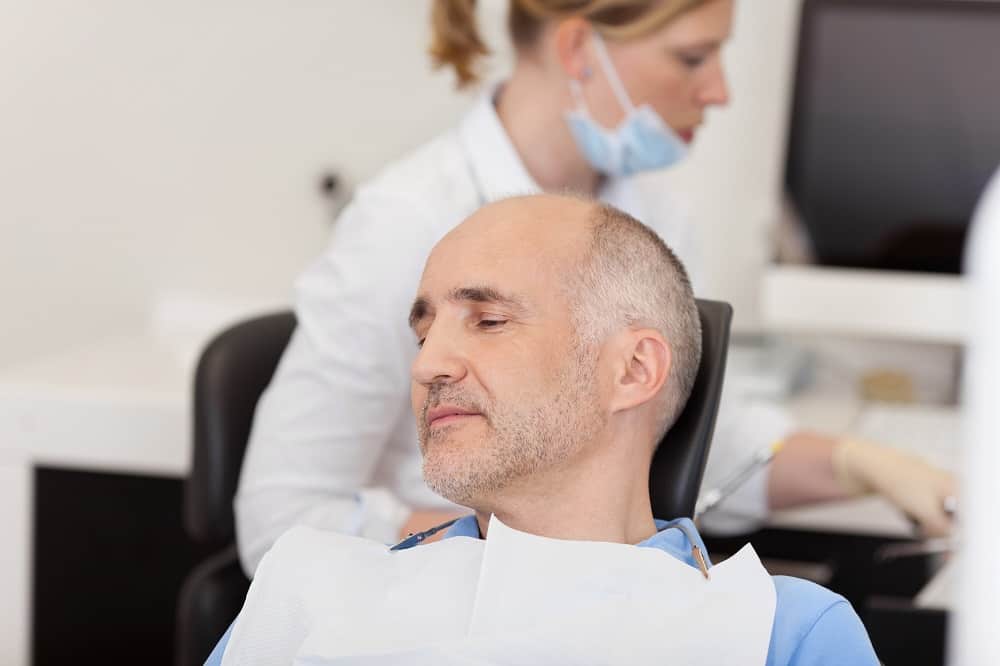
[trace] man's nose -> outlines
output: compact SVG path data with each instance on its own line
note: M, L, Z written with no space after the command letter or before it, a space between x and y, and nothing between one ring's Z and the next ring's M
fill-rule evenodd
M716 54L711 63L709 70L706 74L707 78L702 85L699 91L699 102L703 107L716 106L726 106L730 100L730 94L722 61L721 54Z
M437 383L452 383L460 381L464 378L467 371L464 361L455 340L442 329L436 330L432 327L425 337L423 344L411 368L412 379L416 382L427 386Z

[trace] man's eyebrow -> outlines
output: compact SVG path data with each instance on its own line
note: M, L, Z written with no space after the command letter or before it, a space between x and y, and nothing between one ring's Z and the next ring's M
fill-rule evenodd
M458 287L448 291L447 300L454 302L469 302L495 304L508 308L521 311L525 310L525 301L515 294L504 294L494 287L487 285L477 285L475 286ZM434 308L429 299L424 296L418 296L411 307L408 320L411 329L415 329L421 320L433 314Z
M516 295L503 293L489 285L473 286L454 288L448 294L448 300L455 301L467 301L479 303L491 303L515 309L524 309L524 300Z
M426 297L418 296L412 304L408 319L409 325L411 329L415 329L417 324L428 315L431 309L430 303Z

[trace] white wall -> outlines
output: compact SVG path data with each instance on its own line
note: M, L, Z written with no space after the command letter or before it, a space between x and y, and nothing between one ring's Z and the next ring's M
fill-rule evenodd
M319 170L333 167L355 182L453 122L469 100L452 92L449 76L431 74L426 56L428 2L408 0L217 1L173 0L10 0L0 4L0 299L0 364L108 331L138 325L159 291L189 291L210 297L283 298L295 274L323 246L328 222L316 185Z
M315 186L319 170L336 167L353 182L368 177L381 165L454 122L470 99L453 93L449 74L431 74L426 56L428 0L248 0L144 0L8 0L0 5L0 300L0 365L108 332L139 326L160 293L189 293L210 299L279 300L287 297L293 277L323 246L328 222ZM729 57L734 103L729 110L713 113L690 162L671 175L672 186L688 198L702 230L711 294L737 301L740 323L751 322L756 282L745 277L758 266L763 252L762 227L776 201L794 12L799 0L742 1ZM502 71L510 52L502 41L504 0L490 0L481 11Z

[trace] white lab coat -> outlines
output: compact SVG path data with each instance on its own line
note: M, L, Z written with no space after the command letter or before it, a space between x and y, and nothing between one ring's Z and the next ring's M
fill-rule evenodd
M271 384L259 403L235 502L238 550L245 570L251 574L262 556L280 535L292 525L307 525L392 542L413 507L444 509L452 505L429 490L423 482L415 426L409 403L409 368L418 350L406 320L427 256L437 241L485 202L539 191L508 139L488 94L483 97L457 126L386 169L359 190L337 221L327 250L302 275L295 286L298 325ZM727 476L759 448L786 434L791 426L785 414L767 407L743 408L726 395L706 473L706 489ZM699 280L694 231L661 188L627 179L611 179L599 197L623 209L656 230L686 264L697 292ZM747 528L766 514L766 476L758 474L714 513L715 526L732 529Z

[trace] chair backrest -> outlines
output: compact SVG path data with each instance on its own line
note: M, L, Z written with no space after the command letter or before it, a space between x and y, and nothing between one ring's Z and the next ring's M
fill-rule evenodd
M652 461L650 476L650 491L653 514L658 518L692 517L706 464L714 430L724 378L732 316L732 306L723 302L697 299L702 328L702 358L692 392L684 409L674 424L661 441Z
M257 401L269 383L295 326L294 314L286 312L260 317L237 324L216 336L202 352L195 377L192 469L185 488L185 523L190 536L202 542L224 544L234 539L234 517L232 504ZM692 515L707 458L722 386L732 310L726 303L698 300L703 333L703 355L696 381L685 409L659 446L652 465L650 487L654 516L668 518Z
M258 399L269 383L295 326L295 316L290 312L282 312L256 318L236 324L217 335L202 351L194 378L193 433L193 453L190 473L185 486L184 513L185 527L190 536L200 542L222 545L232 542L235 536L233 501Z

